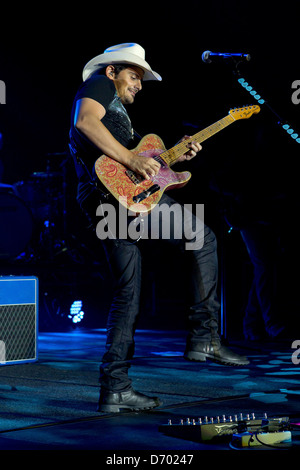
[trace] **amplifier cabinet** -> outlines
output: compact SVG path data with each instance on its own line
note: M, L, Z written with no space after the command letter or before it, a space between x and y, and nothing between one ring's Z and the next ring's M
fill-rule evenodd
M37 343L38 329L38 279L33 276L0 276L0 365L34 362L38 359Z

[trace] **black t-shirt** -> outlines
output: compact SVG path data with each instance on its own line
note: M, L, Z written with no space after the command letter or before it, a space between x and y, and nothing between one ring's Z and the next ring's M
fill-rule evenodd
M114 82L105 76L101 75L94 75L80 86L74 100L71 116L70 138L72 146L85 165L84 167L75 161L75 167L79 181L78 192L78 196L79 202L87 196L88 188L88 184L90 181L89 174L94 177L94 164L98 157L102 155L102 152L74 126L74 117L77 100L84 98L90 98L100 103L105 108L106 113L102 120L102 122L116 139L124 146L128 147L133 137L133 131L130 119L125 108L117 94Z

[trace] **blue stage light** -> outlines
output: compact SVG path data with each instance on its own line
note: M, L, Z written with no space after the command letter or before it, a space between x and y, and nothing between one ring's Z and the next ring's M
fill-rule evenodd
M68 316L72 321L73 323L77 323L81 322L84 316L84 312L82 310L82 305L83 305L81 300L77 300L73 302L70 308L70 313Z

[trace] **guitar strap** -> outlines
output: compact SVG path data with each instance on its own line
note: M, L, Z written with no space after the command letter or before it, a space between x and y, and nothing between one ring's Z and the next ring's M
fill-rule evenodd
M141 135L137 133L138 132L134 130L136 129L133 129L133 133L134 137L138 138L140 141L142 138L142 136Z

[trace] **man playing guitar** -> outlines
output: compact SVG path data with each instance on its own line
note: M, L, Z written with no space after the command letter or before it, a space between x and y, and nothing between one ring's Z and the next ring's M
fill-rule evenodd
M83 70L83 82L75 97L72 111L70 137L70 149L73 156L78 177L78 202L96 228L96 210L100 203L111 199L106 199L107 192L103 191L95 172L95 162L102 153L110 158L112 163L118 162L145 181L151 182L161 172L161 164L159 160L148 156L138 155L129 149L132 143L133 131L125 106L132 104L144 81L151 80L161 81L161 77L145 62L145 50L135 42L113 46L89 62ZM100 381L101 387L98 411L109 412L117 412L123 409L137 411L158 406L161 401L156 397L149 397L134 390L128 371L134 351L134 334L138 315L141 284L141 256L138 244L126 239L108 237L102 241L115 281L114 297L108 317L106 350L103 357L100 369ZM185 209L164 193L155 208L148 215L151 225L159 224L159 209L162 204L174 207L174 226L180 223L181 239L171 235L168 241L190 258L190 275L193 292L190 302L188 319L190 328L184 357L189 360L200 361L212 360L225 365L245 365L249 363L247 358L240 356L221 344L218 332L219 302L217 294L218 265L215 234L206 226L200 223L202 244L200 248L187 251L184 247L186 242L182 224L183 217L195 226L195 215ZM181 140L186 142L186 150L176 161L184 161L193 158L201 149L201 144L186 137Z

